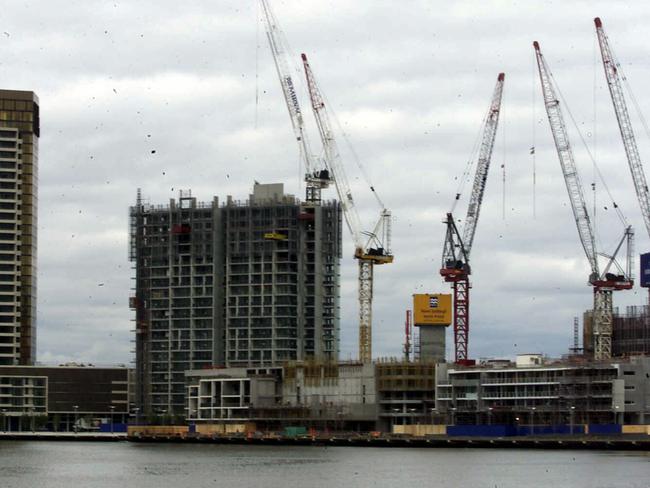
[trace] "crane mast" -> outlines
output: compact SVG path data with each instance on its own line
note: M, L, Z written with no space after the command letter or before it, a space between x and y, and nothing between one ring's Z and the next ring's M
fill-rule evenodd
M469 305L470 289L469 276L471 272L469 258L475 234L484 193L498 125L505 75L505 73L499 73L484 126L476 171L464 226L462 237L456 225L452 213L448 213L446 219L447 230L443 248L442 266L440 273L446 282L452 283L454 315L455 362L460 363L468 361L469 315Z
M296 90L291 74L290 65L288 59L288 46L273 12L267 0L260 0L264 19L267 38L271 51L296 140L298 144L301 159L305 167L306 201L317 204L321 202L321 189L328 187L330 182L329 172L325 169L317 169L310 147Z
M363 363L372 361L372 310L374 265L393 263L393 256L390 249L390 222L391 214L389 210L382 208L379 220L372 232L361 231L360 220L346 174L343 167L339 150L332 130L326 105L306 56L301 54L313 111L323 147L325 163L331 174L344 215L345 222L352 236L355 248L354 257L358 260L359 268L358 274L359 322L359 358ZM368 238L364 244L364 237Z
M633 231L630 225L626 227L622 238L613 254L609 256L597 252L596 248L593 228L586 205L582 187L561 109L553 84L552 75L536 40L534 46L544 102L551 130L565 182L580 239L591 269L589 284L593 287L594 295L593 317L594 357L597 361L611 358L611 341L613 318L613 309L612 292L631 288L633 284L631 267L633 239ZM627 242L627 270L622 270L616 262L616 257L624 242ZM599 270L598 255L600 254L610 259L602 274ZM618 268L619 274L609 273L612 264Z
M598 17L594 19L604 70L608 85L623 143L631 174L647 232L650 236L650 194L630 118L625 99L617 62L610 47L608 38L603 29L601 21Z

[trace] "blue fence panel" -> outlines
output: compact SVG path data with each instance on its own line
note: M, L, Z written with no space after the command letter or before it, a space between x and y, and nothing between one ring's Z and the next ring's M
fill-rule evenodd
M474 437L472 436L487 437L503 437L516 435L516 430L515 426L507 425L454 425L452 426L447 426L447 435L452 436L467 436Z
M483 437L499 437L541 435L558 435L585 434L585 426L582 424L567 425L563 424L557 425L535 425L537 426L523 425L518 426L512 425L453 425L447 426L447 435L452 436ZM620 426L598 425L596 430L592 431L592 426L589 426L589 433L610 434L615 434L621 432Z
M112 429L110 423L104 423L100 424L100 432L109 433L111 432L116 433L126 433L127 431L127 424L123 423L118 423L112 424Z
M620 424L590 424L588 430L589 434L604 435L613 435L622 433L622 429Z
M580 424L568 425L560 424L558 425L553 425L519 426L517 429L517 435L525 436L530 435L565 435L573 433L574 434L584 434L585 430L584 425Z

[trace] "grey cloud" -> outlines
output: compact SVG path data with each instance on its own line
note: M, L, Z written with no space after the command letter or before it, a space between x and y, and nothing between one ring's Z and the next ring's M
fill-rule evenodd
M637 229L638 251L650 247L643 228L600 64L594 57L593 16L601 15L644 111L650 102L643 89L650 74L643 37L650 9L641 3L579 2L546 3L480 2L385 1L325 2L287 0L272 2L295 53L307 52L320 82L380 195L395 215L394 242L396 264L376 269L375 355L400 355L404 314L415 291L447 291L438 274L444 227L441 222L451 203L499 70L506 72L504 110L473 255L472 325L470 348L472 356L505 355L534 350L556 355L565 351L572 337L572 318L590 306L592 292L585 284L587 271L541 102L531 43L537 38L583 132L592 132L594 76L596 81L597 155L614 197ZM190 188L200 200L230 194L245 200L253 181L285 181L288 190L300 196L298 157L261 25L256 25L255 2L229 0L218 2L13 2L3 10L3 29L12 34L0 38L3 55L0 72L13 88L36 90L41 100L43 131L40 150L39 355L45 361L76 359L99 362L130 361L131 314L127 308L131 273L127 257L127 212L139 186L153 203L165 203L182 188ZM351 256L352 244L346 235L342 277L342 357L357 355L356 264ZM348 151L343 154L365 224L370 227L378 212ZM619 227L598 184L598 228L605 246L617 238ZM589 201L592 167L572 135ZM532 143L537 147L537 219L532 219ZM615 302L621 306L644 303L644 292L620 293ZM501 171L505 139L507 220L502 220ZM636 123L642 156L650 151ZM469 186L456 213L463 219ZM531 119L534 89L536 123Z

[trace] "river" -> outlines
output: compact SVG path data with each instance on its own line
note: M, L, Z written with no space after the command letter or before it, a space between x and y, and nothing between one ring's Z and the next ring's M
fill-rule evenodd
M491 449L451 449L254 446L109 443L0 441L0 488L153 488L262 487L266 488L417 487L487 487L492 488L529 487L650 487L650 453L628 452Z

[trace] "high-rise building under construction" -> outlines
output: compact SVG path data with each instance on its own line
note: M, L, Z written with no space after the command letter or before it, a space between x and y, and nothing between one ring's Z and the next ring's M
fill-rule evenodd
M256 184L248 200L242 203L229 197L221 204L216 196L210 203L199 203L191 194L182 192L178 200L172 199L167 207L145 204L140 196L130 212L131 226L130 257L135 266L136 284L132 305L136 312L136 387L139 412L147 415L184 413L186 388L185 371L215 366L235 366L254 367L278 365L286 361L308 359L337 360L339 347L339 274L341 242L341 212L338 202L324 202L319 205L299 202L294 196L284 194L282 184Z
M0 90L0 365L30 365L35 362L36 348L36 297L37 199L38 142L40 135L39 107L37 95L30 91Z

